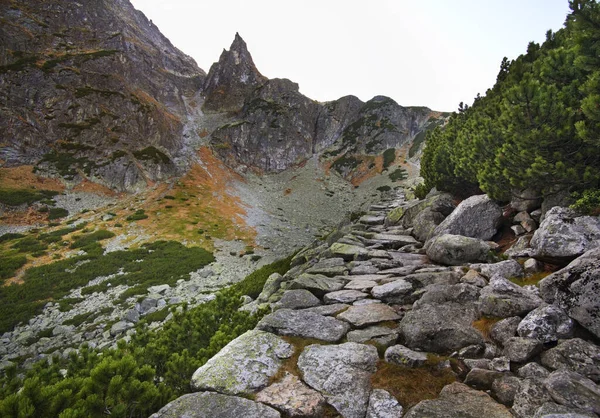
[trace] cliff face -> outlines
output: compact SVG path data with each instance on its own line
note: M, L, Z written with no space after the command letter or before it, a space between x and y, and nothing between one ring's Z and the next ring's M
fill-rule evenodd
M422 130L432 111L426 108L404 108L389 98L380 95L365 103L353 96L348 96L332 102L320 103L310 99L300 93L298 85L286 79L267 79L258 72L244 43L237 34L230 50L224 51L218 63L214 64L207 77L205 110L216 112L234 112L236 120L218 128L211 136L211 143L221 158L231 165L254 168L262 172L280 172L317 154L334 164L340 157L351 158L368 155L375 156L390 148L398 148L407 143ZM355 167L337 170L346 176Z
M206 74L191 59L175 48L144 15L125 0L100 0L82 4L77 2L20 0L0 2L0 134L1 140L0 157L6 165L36 164L39 172L71 179L86 177L118 190L132 190L150 180L161 180L182 172L178 163L184 149L182 138L183 119L187 112L184 98L201 89Z

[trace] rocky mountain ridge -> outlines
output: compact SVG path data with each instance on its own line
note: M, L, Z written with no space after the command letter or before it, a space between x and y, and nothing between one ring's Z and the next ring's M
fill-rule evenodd
M258 298L240 309L252 311L266 307L272 311L253 329L234 340L194 373L191 383L194 392L165 405L153 418L186 416L199 417L218 411L218 417L234 417L244 407L245 416L435 417L479 417L482 411L492 417L595 417L600 415L600 333L596 292L599 282L600 219L557 206L543 213L534 202L517 202L503 209L485 195L474 196L457 205L449 194L435 194L422 201L405 201L403 196L374 205L360 220L343 228L329 240L306 248L295 256L292 269L283 276L276 274L270 277ZM502 229L511 226L521 236L507 252L490 238L500 239ZM542 263L550 253L563 268ZM499 251L513 256L498 262ZM425 225L426 239L414 239L422 234Z

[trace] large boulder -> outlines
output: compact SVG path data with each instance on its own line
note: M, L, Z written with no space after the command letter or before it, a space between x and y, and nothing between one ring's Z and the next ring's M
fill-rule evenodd
M491 279L488 285L482 289L479 301L480 303L480 309L483 314L488 316L504 318L523 315L533 310L542 304L542 300L536 295L513 283L499 275L495 275Z
M541 354L541 361L543 365L553 370L564 369L571 370L596 382L600 382L600 347L584 340L578 338L574 338L562 342L555 347L548 350Z
M554 207L547 212L539 228L535 233L530 243L532 247L534 257L558 264L570 261L592 249L600 247L600 216L580 216L572 209L560 207Z
M377 349L372 346L350 342L345 344L328 346L318 345L310 345L304 349L298 360L298 367L302 373L305 382L311 387L324 394L327 400L344 418L364 418L367 410L371 389L371 375L375 372L378 359Z
M231 418L280 418L280 413L276 410L268 406L240 397L227 395L211 392L198 392L184 395L169 403L156 413L150 416L150 418L204 418L208 417Z
M444 387L437 399L422 401L408 411L404 418L480 418L484 412L486 418L512 418L513 416L506 407L494 401L490 396L483 392L472 389L461 383L453 383Z
M350 327L347 323L331 317L321 315L305 310L298 310L282 309L263 317L257 325L257 329L285 336L297 336L305 338L314 338L325 341L332 342L339 341L348 331Z
M428 241L426 248L426 253L430 260L441 264L450 265L462 265L467 263L482 262L487 261L489 256L490 246L485 242L476 238L472 238L460 235L444 234L435 237Z
M547 305L535 309L527 314L527 315L519 324L517 330L519 336L529 338L535 339L543 343L547 343L561 339L572 337L574 329L574 321L560 308L553 305Z
M600 338L600 299L597 295L600 288L600 247L587 252L564 268L543 279L539 284L541 297L548 303L556 305L565 310L567 314L596 336Z
M439 225L434 230L433 235L436 236L445 234L458 235L485 240L490 240L496 233L502 217L502 209L486 195L477 195L469 198L461 202L453 212Z
M408 228L412 227L416 224L415 219L419 214L425 210L429 209L430 211L439 213L444 218L450 214L456 206L454 203L452 195L445 193L441 193L436 195L430 196L423 200L412 202L407 206L395 208L387 215L386 224L391 225L401 224L404 228Z
M407 347L417 350L444 354L448 354L467 346L476 344L483 346L484 342L482 335L470 325L478 317L475 309L455 304L449 303L441 305L424 305L417 310L409 311L400 322L399 329L401 339Z
M562 405L600 414L600 387L590 380L572 371L562 369L551 373L549 377L544 380L544 385L554 400L558 403Z
M293 346L273 334L257 330L250 330L235 339L228 344L205 364L194 372L191 382L192 388L197 391L212 391L232 395L249 395L257 392L268 384L270 378L275 375L285 359L291 357L294 351Z

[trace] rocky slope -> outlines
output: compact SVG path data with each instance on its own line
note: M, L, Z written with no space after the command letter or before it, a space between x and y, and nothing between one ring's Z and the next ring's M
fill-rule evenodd
M535 205L528 208L517 202L503 209L485 195L472 197L456 206L451 195L437 193L422 201L407 202L401 197L375 205L358 222L345 227L329 241L308 247L296 255L289 273L270 277L260 296L240 309L252 311L265 306L272 310L254 329L240 336L194 373L191 383L194 392L167 405L152 417L205 416L218 404L220 417L233 417L244 407L250 416L435 417L479 417L482 411L493 417L594 417L600 415L600 362L598 300L594 296L599 283L600 217L580 216L568 209L556 207L543 214ZM499 245L489 239L499 239L503 221L521 236L509 251L514 257L498 262ZM565 267L551 274L547 270L561 268L540 262L550 254Z

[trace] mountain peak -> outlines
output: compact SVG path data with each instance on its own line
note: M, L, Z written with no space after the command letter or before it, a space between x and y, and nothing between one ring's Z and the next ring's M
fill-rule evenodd
M229 50L224 50L218 62L212 65L206 80L204 88L205 98L204 109L211 111L223 111L234 112L242 109L245 98L258 86L263 84L268 80L257 69L247 48L247 44L237 32Z

